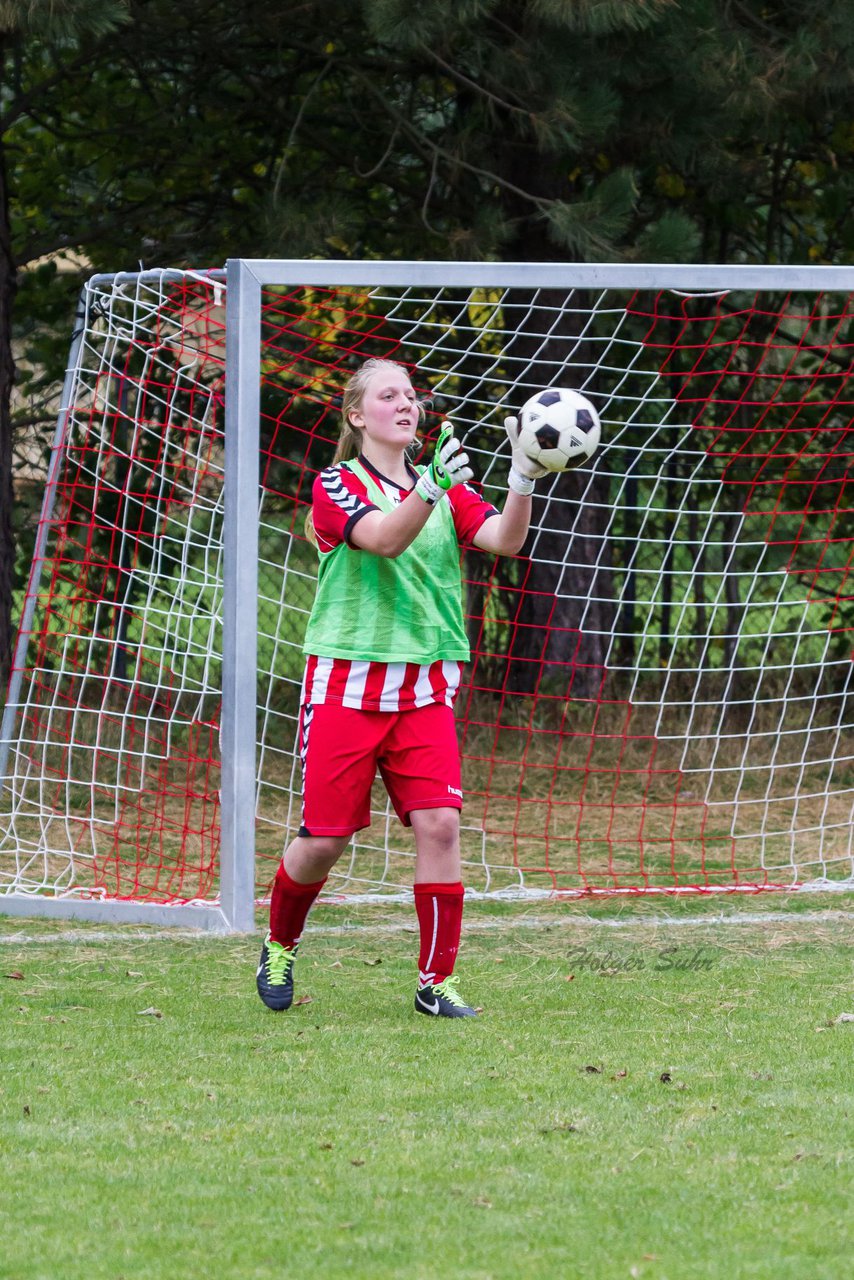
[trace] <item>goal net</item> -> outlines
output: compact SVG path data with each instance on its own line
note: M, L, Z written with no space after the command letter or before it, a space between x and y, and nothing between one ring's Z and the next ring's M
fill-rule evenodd
M343 382L369 355L402 362L427 403L426 446L449 416L463 440L485 497L502 505L510 456L502 419L542 386L573 386L598 407L603 444L585 468L538 481L530 539L514 559L462 553L471 656L457 704L465 794L462 835L465 885L485 894L691 892L854 884L852 712L854 469L850 374L853 295L820 270L521 267L421 264L251 264L259 310L229 301L238 272L157 272L95 277L83 292L83 319L72 348L0 744L0 910L93 901L144 920L147 906L221 909L222 875L245 879L256 900L266 897L284 846L300 826L300 764L295 744L305 624L315 591L316 554L303 533L314 476L333 459ZM407 892L415 849L378 787L370 830L357 834L326 891L368 900ZM237 466L252 478L233 508L247 533L224 555L224 498ZM249 727L252 760L234 761L238 736L222 732L223 690L236 722ZM224 448L228 380L232 442Z

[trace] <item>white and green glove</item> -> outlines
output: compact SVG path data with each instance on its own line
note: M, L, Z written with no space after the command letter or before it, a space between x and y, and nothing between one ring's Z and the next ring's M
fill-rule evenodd
M508 479L508 488L526 497L533 492L535 480L547 474L549 470L533 460L518 445L519 425L518 418L514 416L505 418L504 425L512 447L511 466Z
M416 482L415 491L421 499L433 506L443 493L473 477L473 472L468 465L469 459L467 453L463 451L461 442L454 437L452 424L444 422L437 441L432 461Z

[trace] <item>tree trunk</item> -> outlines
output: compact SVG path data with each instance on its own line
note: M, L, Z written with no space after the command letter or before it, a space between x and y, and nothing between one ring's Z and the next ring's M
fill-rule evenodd
M15 537L12 517L14 500L13 487L13 431L11 397L15 374L12 346L12 317L17 284L17 271L12 251L5 149L0 139L0 686L4 693L11 666L14 638L12 595L15 567Z
M615 614L610 544L606 537L609 479L581 471L560 475L550 499L538 495L534 502L534 552L525 572L511 631L509 689L529 694L545 686L547 691L564 697L595 698L601 691Z
M532 693L545 681L550 693L591 699L600 691L615 620L611 549L607 531L611 517L609 477L583 469L562 474L554 485L551 476L537 481L530 535L525 548L533 556L525 568L510 632L508 687L518 693ZM575 365L571 380L578 385L585 360L584 343L579 341L579 313L585 305L581 291L575 293L572 310L559 311L565 300L561 293L541 289L534 305L520 311L525 319L510 348L513 357L527 359L526 381L535 386L568 385L569 377L555 374L572 348ZM585 388L595 393L595 386L586 381Z
M662 667L667 666L672 650L672 638L671 634L673 591L673 574L675 559L675 550L674 539L678 521L677 507L678 503L677 487L678 459L676 452L672 450L666 462L665 511L662 533L662 537L666 539L666 550L662 566L661 583L661 607L659 641L659 662Z
M520 693L534 693L544 680L549 691L565 697L596 698L601 689L616 619L610 541L610 477L584 469L559 476L550 499L543 496L551 477L538 480L533 505L532 530L524 550L534 556L524 569L509 632L507 688ZM526 304L514 313L523 318L519 330L507 348L518 368L525 367L525 380L530 386L570 385L596 394L595 378L583 379L596 364L595 350L581 339L582 313L589 299L581 289L575 291L570 309L563 291L540 289L535 292L510 290L509 300ZM553 161L530 146L508 139L504 141L502 167L519 189L545 199L554 195L556 178ZM565 256L550 240L542 217L532 216L530 204L510 196L506 209L517 216L517 232L505 249L509 261L563 260ZM572 357L572 371L563 371L570 350Z
M637 557L638 553L637 539L639 530L638 509L638 452L626 448L625 455L625 472L626 476L623 518L623 581L619 621L616 628L619 636L618 658L621 668L633 669L636 659Z

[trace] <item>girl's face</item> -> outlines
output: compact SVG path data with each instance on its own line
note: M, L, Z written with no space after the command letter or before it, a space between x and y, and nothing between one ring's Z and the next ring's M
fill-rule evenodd
M368 382L359 410L351 410L351 421L362 430L366 440L385 446L398 447L402 450L415 439L419 418L415 392L406 373L402 370L384 368L376 371Z

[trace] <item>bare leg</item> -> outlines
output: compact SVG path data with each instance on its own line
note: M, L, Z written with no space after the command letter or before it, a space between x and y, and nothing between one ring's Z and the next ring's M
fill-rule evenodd
M336 863L350 842L352 836L336 837L330 836L308 837L298 836L291 843L283 855L282 863L289 876L299 884L312 884L325 878Z
M433 808L413 811L410 816L416 841L416 858L415 883L457 883L461 880L460 825L459 811L453 808Z

